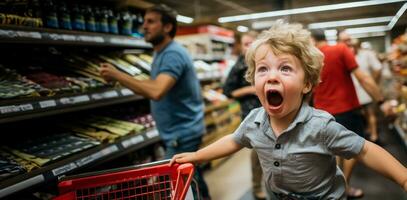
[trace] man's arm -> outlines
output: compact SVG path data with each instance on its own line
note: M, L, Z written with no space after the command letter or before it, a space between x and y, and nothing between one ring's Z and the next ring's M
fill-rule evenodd
M379 146L371 142L366 141L360 154L358 155L357 159L362 162L367 166L372 169L387 177L391 179L397 183L407 191L407 168L405 167L389 153L385 150Z
M101 66L100 73L103 78L108 81L117 81L124 86L128 88L134 92L152 100L158 100L162 98L174 85L176 83L176 79L169 75L163 73L158 75L155 80L137 80L132 77L131 76L120 71L110 64L106 63L102 63Z
M358 68L357 68L352 71L352 72L357 79L361 85L370 96L377 102L383 101L384 99L377 85L374 81L372 77Z

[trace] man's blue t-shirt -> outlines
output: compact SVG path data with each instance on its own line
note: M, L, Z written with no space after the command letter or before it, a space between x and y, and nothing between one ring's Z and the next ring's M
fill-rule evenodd
M151 110L161 137L166 142L175 141L180 142L187 141L199 137L203 134L205 129L204 124L203 101L199 82L195 73L192 61L187 52L183 47L174 41L172 41L162 50L154 54L154 60L152 64L151 77L153 80L161 73L167 74L176 79L175 85L158 101L151 100Z

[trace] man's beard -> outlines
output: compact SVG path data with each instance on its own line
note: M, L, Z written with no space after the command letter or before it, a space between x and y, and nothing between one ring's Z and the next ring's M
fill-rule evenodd
M152 43L153 45L154 46L159 44L163 41L165 37L164 38L164 34L160 34L156 35L157 36L151 38L148 42Z

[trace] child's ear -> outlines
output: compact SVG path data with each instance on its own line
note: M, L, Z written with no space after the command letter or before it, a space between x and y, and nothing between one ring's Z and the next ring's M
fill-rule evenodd
M311 82L310 84L309 82L305 84L305 88L304 86L302 93L303 91L303 94L306 94L311 91L312 87Z

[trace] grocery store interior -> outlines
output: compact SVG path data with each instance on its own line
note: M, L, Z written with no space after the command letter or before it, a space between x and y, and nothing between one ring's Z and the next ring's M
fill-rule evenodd
M406 168L407 161L407 0L199 0L185 1L163 0L0 0L0 199L47 200L69 193L64 199L184 199L174 195L178 192L171 184L186 180L174 180L130 191L131 185L150 184L151 178L137 182L132 176L142 177L132 170L145 169L157 161L166 160L167 148L188 147L189 135L181 135L176 140L168 139L168 128L184 122L170 117L192 115L180 109L184 94L184 88L193 88L200 96L197 115L202 123L203 135L198 135L199 148L205 147L234 132L251 109L262 106L253 92L249 96L257 102L257 106L249 105L245 97L235 95L238 87L252 87L244 79L245 65L243 60L245 36L256 37L279 21L287 23L299 23L308 31L323 30L329 46L346 45L346 50L378 89L382 99L369 98L369 102L362 102L356 86L345 92L359 95L359 103L356 111L360 112L366 139L386 150ZM232 155L196 164L201 171L210 195L194 198L208 200L266 200L266 187L263 180L253 181L253 170L261 170L259 162L253 164L253 149L245 148ZM186 51L193 70L193 74L171 75L172 71L163 74L170 79L160 79L159 66L176 66L177 58L171 58L172 63L163 63L161 44L164 40L149 40L147 36L155 27L145 18L150 8L162 4L177 12L177 32L172 40ZM407 182L402 186L361 163L357 163L353 169L347 193L348 199L381 200L407 200ZM145 82L156 86L130 86L101 72L107 69L100 64L105 62L114 69L139 83ZM159 91L169 82L173 85L162 96L152 98L146 90ZM229 85L234 70L241 70L239 77L234 77L235 88ZM195 125L183 123L182 132L194 131ZM382 113L383 103L391 106L391 115ZM191 87L180 86L185 76L189 76ZM84 177L98 177L84 182L68 181ZM357 78L350 69L348 79L357 82ZM286 196L279 199L306 199ZM370 57L363 63L363 52ZM176 176L171 174L153 180ZM130 183L121 183L118 177ZM177 86L183 89L172 92ZM277 160L272 167L279 167ZM200 185L193 179L192 185ZM189 192L187 198L194 199Z

